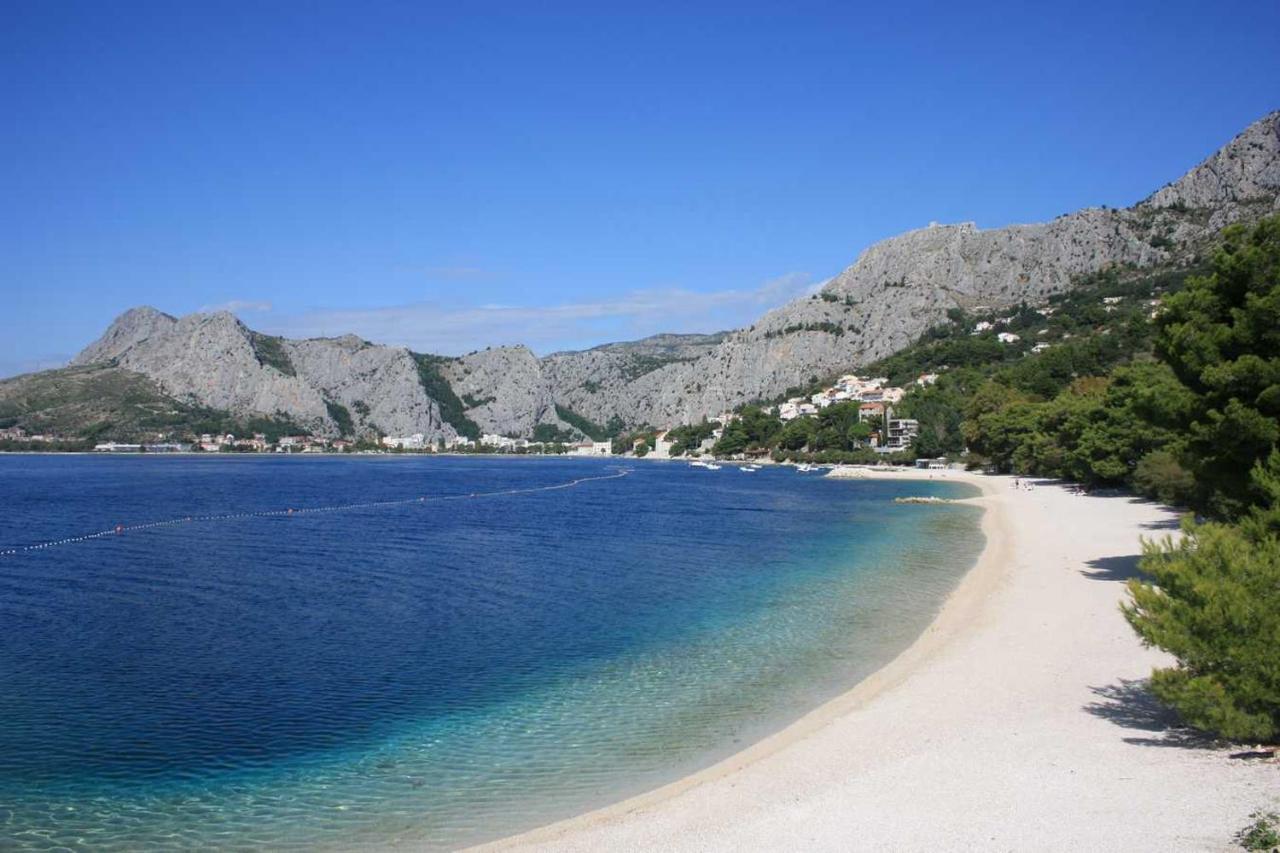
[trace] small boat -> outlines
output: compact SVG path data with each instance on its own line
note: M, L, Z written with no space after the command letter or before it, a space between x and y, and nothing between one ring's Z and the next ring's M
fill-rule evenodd
M758 471L760 467L751 465L742 466L739 470L745 473L752 473Z
M718 464L714 463L706 463L705 466L708 470L721 470L722 466Z
M690 466L693 467L709 468L712 467L708 463L701 460L695 460L690 462Z
M806 473L810 472L814 470L813 466L808 463L803 463L798 466L797 469L798 472Z

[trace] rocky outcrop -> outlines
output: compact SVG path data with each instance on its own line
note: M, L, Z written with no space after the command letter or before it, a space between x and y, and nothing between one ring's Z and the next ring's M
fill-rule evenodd
M88 347L71 363L76 366L108 362L153 379L168 395L239 416L283 416L318 434L338 436L349 417L355 435L421 433L433 438L454 436L452 428L442 422L437 405L422 390L412 356L402 348L375 346L354 337L293 341L277 340L279 349L274 358L264 356L254 334L230 313L198 313L176 319L150 308L135 308L121 315L100 339Z
M1067 288L1079 277L1116 265L1145 266L1172 263L1201 250L1226 223L1252 219L1280 209L1280 111L1264 117L1186 175L1128 210L1089 208L1045 223L981 229L970 223L926 227L874 244L814 295L772 310L749 329L713 335L666 335L538 358L525 347L502 347L435 362L470 419L486 432L529 437L538 423L568 427L557 415L557 404L600 424L619 418L627 425L671 425L711 417L748 401L775 398L793 386L887 356L943 320L950 309L996 308L1043 300ZM153 378L169 395L240 414L284 414L317 431L335 434L345 408L357 432L450 437L455 429L441 420L439 406L424 390L413 355L402 348L373 345L354 337L293 342L254 334L229 314L196 314L178 319L146 307L128 311L76 359L76 364L110 362Z
M427 395L419 380L417 364L408 350L398 347L378 346L351 335L330 339L313 339L285 342L299 379L319 392L325 400L342 405L350 413L357 435L378 434L403 436L421 433L431 440L452 437L457 433L442 419L437 402Z
M106 362L118 359L125 353L153 338L158 339L168 334L178 322L176 318L148 306L142 306L128 310L115 319L103 335L83 350L73 361L72 365L81 365Z
M1280 185L1280 110L1254 123L1225 146L1178 180L1158 190L1140 205L1158 208L1181 207L1204 208L1232 207L1243 203L1258 202L1274 207L1277 200L1277 189Z
M484 433L524 437L531 436L536 425L544 422L566 429L556 415L554 398L542 370L542 364L532 351L523 346L493 348L469 354L447 364L442 372L455 392L467 407L466 415L479 426Z
M696 360L672 363L638 377L621 376L606 363L595 364L590 353L551 357L555 397L571 400L576 411L602 422L615 414L631 424L665 424L694 421L757 399L771 399L811 379L879 359L910 343L953 308L1000 307L1040 301L1071 286L1073 279L1115 265L1143 266L1172 262L1199 249L1225 224L1271 213L1280 195L1280 115L1276 112L1257 122L1204 163L1139 205L1125 210L1088 209L1044 223L983 230L970 223L927 227L875 244L817 294L771 311L752 327L732 334Z

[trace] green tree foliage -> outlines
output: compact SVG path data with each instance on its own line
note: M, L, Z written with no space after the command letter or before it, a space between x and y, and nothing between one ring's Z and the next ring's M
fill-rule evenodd
M443 420L453 426L459 435L475 440L481 436L481 428L464 414L467 407L456 394L441 370L442 365L451 360L447 357L416 353L411 353L416 362L419 381L427 395L438 403Z
M1247 510L1257 497L1249 478L1250 468L1276 446L1280 431L1280 218L1271 218L1250 229L1228 228L1207 276L1189 278L1184 289L1168 298L1152 343L1161 363L1144 362L1135 347L1152 336L1138 331L1106 335L1106 343L1054 349L997 373L968 400L962 432L969 446L1001 471L1061 477L1093 485L1129 485L1160 499L1176 499L1217 518L1230 519ZM1126 350L1139 359L1131 364L1111 365L1113 355ZM1104 381L1069 376L1103 376ZM1068 381L1049 398L1044 394ZM1113 353L1109 348L1118 341L1123 345Z
M1250 480L1255 492L1266 495L1266 503L1253 508L1240 524L1184 522L1182 540L1145 544L1141 568L1151 579L1129 581L1132 602L1124 607L1125 616L1146 644L1160 647L1177 657L1177 666L1155 670L1151 688L1160 699L1176 709L1188 723L1230 739L1268 741L1280 736L1280 569L1280 453L1273 450L1266 465L1256 464Z
M935 457L961 453L965 448L965 437L962 429L964 409L987 378L981 371L971 368L948 371L940 376L933 385L912 388L895 413L899 417L915 419L919 422L920 432L914 445L917 454L924 457Z
M549 423L540 423L535 425L533 432L533 442L546 444L570 442L576 438L575 434L572 430L564 429Z
M1235 225L1223 231L1224 245L1215 255L1211 275L1191 280L1183 291L1171 297L1158 321L1157 352L1196 398L1194 417L1189 431L1188 451L1198 487L1198 506L1216 516L1229 519L1242 513L1256 499L1248 474L1255 462L1269 455L1280 437L1280 270L1280 217L1271 217L1251 229Z
M814 441L817 430L817 422L809 417L791 419L779 432L777 438L777 446L785 450L794 451L804 450Z
M324 402L327 412L331 418L339 428L340 435L345 436L349 436L354 435L354 424L350 412L345 406L341 404L326 398Z
M250 341L255 357L261 365L273 367L286 376L296 376L296 371L288 354L284 347L284 338L251 332Z
M719 421L709 421L704 418L700 423L676 427L668 432L667 439L673 443L670 452L671 456L681 456L688 452L695 450L720 427Z
M742 409L738 418L727 425L713 449L716 455L733 455L744 451L749 448L762 448L771 446L773 440L781 431L783 425L777 417L757 406L747 406Z
M987 458L998 471L1065 478L1090 485L1142 485L1133 477L1142 459L1157 451L1180 452L1192 397L1165 365L1147 362L1115 369L1109 377L1078 378L1051 400L1042 402L992 381L978 390L969 403L964 432L971 449Z
M595 441L604 441L612 438L619 434L623 428L622 421L615 416L605 425L600 425L564 406L556 403L555 410L559 418L572 426L584 435Z

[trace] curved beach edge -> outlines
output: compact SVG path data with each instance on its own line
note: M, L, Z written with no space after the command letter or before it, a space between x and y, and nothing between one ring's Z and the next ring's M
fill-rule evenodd
M1180 729L1144 688L1152 668L1170 662L1161 652L1143 648L1120 612L1127 580L1135 575L1141 538L1178 533L1177 512L1126 494L1084 495L1060 484L952 471L861 471L839 473L850 478L932 479L971 483L983 493L964 502L983 506L984 549L921 635L886 666L784 729L698 773L607 807L486 845L486 850L920 850L1222 850L1255 810L1280 811L1280 765L1234 758L1231 751Z
M1010 567L1005 504L997 478L961 471L885 471L868 468L836 469L827 475L837 479L866 480L870 479L933 480L967 483L979 487L981 496L959 500L985 507L980 526L986 542L980 555L942 604L934 618L913 643L879 669L862 679L847 691L822 704L794 722L709 767L652 790L590 812L467 849L474 851L510 850L544 846L555 847L577 833L641 813L693 789L729 777L809 737L864 706L901 683L944 648L948 642L980 618L983 605Z

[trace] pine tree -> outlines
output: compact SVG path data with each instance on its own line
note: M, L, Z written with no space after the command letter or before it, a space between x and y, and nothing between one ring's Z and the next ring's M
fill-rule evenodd
M1132 603L1123 607L1126 618L1147 645L1157 646L1176 656L1178 665L1153 672L1152 691L1192 725L1230 739L1270 741L1280 737L1280 452L1273 451L1266 462L1254 466L1251 484L1268 499L1238 524L1184 522L1182 541L1146 542L1141 567L1151 580L1130 580Z

